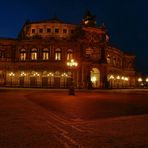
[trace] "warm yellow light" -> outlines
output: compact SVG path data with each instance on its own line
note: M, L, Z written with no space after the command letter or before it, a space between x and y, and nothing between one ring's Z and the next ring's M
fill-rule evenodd
M15 76L16 75L12 72L10 72L9 75L11 77Z
M124 80L127 81L130 79L126 77L125 76Z
M117 79L120 79L120 76L117 76Z
M122 76L121 79L124 80L125 80L124 76Z
M22 72L21 71L21 76L26 76L26 73Z
M138 81L141 82L142 82L142 78L138 78Z
M93 76L92 78L91 76L91 81L93 82L97 82L95 81L97 80L95 76Z
M148 82L148 78L146 78L146 82Z
M90 22L87 20L83 23L88 24Z
M64 73L60 76L65 77L69 76L65 73Z
M67 61L67 66L72 67L77 67L78 65L79 64L75 61L73 60L75 59L71 59L68 63Z
M54 76L54 74L50 72L47 76Z
M37 73L32 74L35 76L40 76L40 74L36 72Z
M108 78L110 79L114 79L114 76L112 75Z

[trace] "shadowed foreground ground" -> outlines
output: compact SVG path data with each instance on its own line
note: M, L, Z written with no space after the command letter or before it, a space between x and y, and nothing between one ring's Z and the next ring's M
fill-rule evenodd
M148 146L148 95L147 91L141 93L140 91L136 92L117 91L100 91L96 92L92 91L87 92L82 91L76 92L76 96L69 96L67 91L32 90L31 89L27 90L17 89L13 90L3 89L0 92L0 147L9 148L13 147L26 148L47 148L79 147L88 148L133 148L147 148Z

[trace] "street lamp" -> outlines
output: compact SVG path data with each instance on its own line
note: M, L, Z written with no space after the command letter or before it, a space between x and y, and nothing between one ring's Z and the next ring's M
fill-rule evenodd
M110 84L110 88L112 88L112 84L113 82L112 81L114 80L114 76L112 75L110 75L109 80Z
M142 82L142 78L138 78L138 82Z
M138 78L139 86L140 87L143 85L142 80L143 82L142 78Z
M73 78L73 73L74 67L75 69L78 65L78 63L73 59L71 59L71 60L67 62L67 66L68 66L71 72L71 77L70 81L71 79L70 84L69 91L69 95L75 95L74 85Z
M53 82L54 73L50 72L46 75L49 77L49 87L53 87L53 84L52 86Z
M10 72L9 74L11 83L11 87L12 85L12 80L15 75L13 72Z

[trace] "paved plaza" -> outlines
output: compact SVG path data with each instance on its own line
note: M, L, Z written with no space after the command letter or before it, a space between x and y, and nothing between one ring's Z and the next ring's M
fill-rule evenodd
M140 148L148 148L148 89L120 90L76 90L76 96L69 96L67 90L31 89L11 89L1 88L0 91L0 148Z

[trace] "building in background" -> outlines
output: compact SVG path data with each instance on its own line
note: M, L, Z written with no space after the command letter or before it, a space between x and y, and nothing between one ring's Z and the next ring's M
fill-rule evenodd
M35 22L27 21L22 28L17 39L8 39L0 38L0 86L2 87L6 86L10 87L33 87L56 88L66 88L70 86L71 77L73 77L75 88L124 88L135 87L135 75L134 64L135 56L125 53L119 49L110 45L109 40L106 29L104 25L97 26L96 24L95 17L88 10L84 16L84 17L79 25L65 23L59 20L56 16L51 20L44 20ZM77 67L68 67L66 63L72 59L74 59L78 63Z

